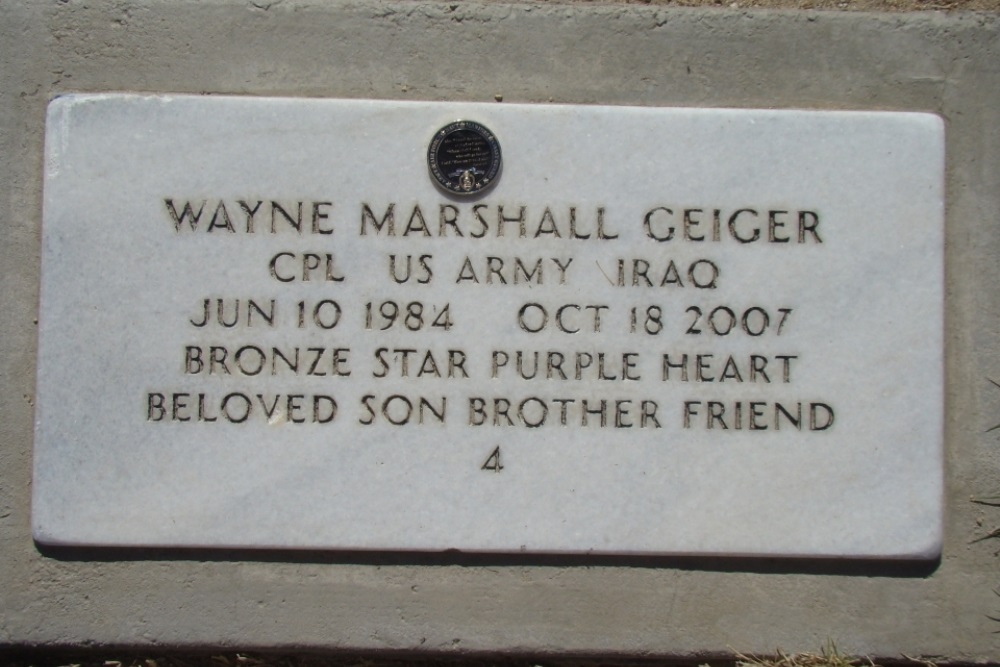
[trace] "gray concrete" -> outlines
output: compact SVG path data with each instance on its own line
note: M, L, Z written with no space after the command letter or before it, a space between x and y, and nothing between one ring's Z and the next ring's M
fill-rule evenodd
M0 347L0 646L142 646L481 652L502 649L541 654L712 656L730 651L816 650L830 637L845 652L890 657L906 654L969 660L1000 659L1000 625L986 616L1000 614L998 541L973 542L1000 524L1000 509L973 505L969 497L1000 493L1000 439L988 430L1000 420L1000 359L1000 17L993 15L882 15L673 10L634 6L483 5L459 3L183 2L69 2L0 4L0 271ZM31 541L29 523L43 122L46 102L59 92L105 90L488 101L500 94L506 101L715 106L918 110L940 113L947 122L946 508L944 555L936 568L769 561L520 558L137 552L41 552Z

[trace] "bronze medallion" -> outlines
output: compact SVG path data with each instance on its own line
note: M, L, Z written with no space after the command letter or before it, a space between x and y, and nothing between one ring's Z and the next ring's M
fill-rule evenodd
M427 159L430 171L436 182L448 192L459 195L473 195L490 187L498 178L502 162L499 142L489 129L477 122L461 120L447 125L436 132L429 146Z

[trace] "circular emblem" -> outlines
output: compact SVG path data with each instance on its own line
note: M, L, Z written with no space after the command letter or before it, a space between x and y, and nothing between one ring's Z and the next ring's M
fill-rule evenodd
M502 162L499 142L489 129L477 122L460 120L447 125L436 132L429 146L427 159L430 172L438 184L447 191L459 195L470 195L478 193L491 186L498 178Z

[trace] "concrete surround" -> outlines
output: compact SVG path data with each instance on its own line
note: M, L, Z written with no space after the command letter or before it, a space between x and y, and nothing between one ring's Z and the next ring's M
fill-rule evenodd
M666 9L645 6L407 2L68 2L0 4L0 285L0 648L49 647L209 648L474 653L509 651L537 655L704 658L742 652L818 650L829 637L842 652L880 657L923 656L969 661L1000 660L1000 608L997 540L976 541L1000 526L1000 509L971 503L971 498L1000 494L1000 436L988 430L1000 422L1000 277L1000 20L996 14L853 14ZM47 101L60 93L104 91L435 100L686 106L925 111L942 115L946 125L945 527L943 555L939 563L872 563L758 559L505 556L49 549L32 543L29 508L34 410L44 120Z

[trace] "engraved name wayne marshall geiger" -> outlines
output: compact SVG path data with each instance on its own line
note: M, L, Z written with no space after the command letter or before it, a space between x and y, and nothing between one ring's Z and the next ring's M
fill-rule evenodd
M381 207L362 202L352 219L361 221L358 229L361 236L382 234L395 237L467 237L476 239L509 237L607 241L617 239L619 234L609 230L604 206L583 212L575 205L529 207L525 205L482 203L463 205L446 203L403 206L393 202ZM757 206L721 208L659 205L646 212L641 221L646 236L656 241L719 242L730 239L742 244L759 243L823 243L819 233L820 215L812 210L786 210ZM250 199L186 200L166 198L164 204L177 232L185 231L213 233L275 234L284 233L330 235L334 233L335 222L330 218L335 202Z
M810 209L793 210L755 204L737 207L656 205L631 220L612 220L603 206L537 205L498 203L359 203L342 208L330 200L290 200L286 198L183 199L163 198L167 220L177 234L202 234L218 238L239 235L328 236L489 239L500 243L522 241L517 248L530 247L532 239L547 239L614 244L628 224L642 230L639 239L650 243L815 245L822 244L819 213ZM465 255L445 272L430 254L388 258L388 281L425 284L445 280L453 284L516 285L566 284L573 270L573 257L527 257L523 252L513 257ZM745 358L708 354L662 354L661 381L791 382L794 354L747 354ZM765 421L777 429L782 414L793 429L826 430L833 422L833 409L824 403L790 404L763 401L737 402L727 417L720 402L686 401L683 410L684 427L701 418L707 427L765 429L763 409L772 411ZM673 260L614 257L612 270L602 276L614 287L661 287L715 289L724 271L716 261L702 257L679 265ZM625 352L619 362L606 360L604 353L547 351L540 360L536 351L534 368L544 368L547 377L568 380L639 380L638 353ZM266 271L277 282L348 281L326 243L323 250L304 252L281 250L270 255ZM469 377L464 350L448 350L446 354L412 350L378 348L373 378L388 376L387 354L402 354L402 376ZM598 332L612 305L564 304L552 313L551 325L563 333ZM333 349L307 348L314 359L298 364L298 350L282 359L294 356L296 374L351 376L350 348ZM648 399L632 407L628 401L615 401L606 419L602 400L599 424L660 428L657 402ZM783 308L771 313L757 306L741 311L719 306L734 322L742 315L742 326L752 336L761 335L771 321L778 334L793 309ZM330 396L289 395L287 409L291 423L306 422L308 408L300 403L312 399L313 422L328 423L337 416L337 402ZM309 313L299 303L299 328L310 314L318 327L331 330L340 320L340 304L325 299ZM514 425L506 410L518 411L520 422L531 427L541 425L536 415L549 413L541 399L530 397L517 406L504 398L503 417ZM490 358L493 378L517 368L520 379L532 379L523 370L522 351L493 351ZM528 303L518 312L518 323L525 332L538 333L550 320L550 314L538 303ZM149 416L154 422L168 414L169 394L149 394ZM186 359L186 368L215 364L217 351L191 347L197 355ZM663 326L658 313L630 311L633 333L644 316L646 329ZM275 305L272 299L269 306L250 303L244 317L256 315L273 326ZM489 408L482 399L470 400L470 424L484 424ZM203 327L213 318L212 299L205 298L203 311L189 320L192 326ZM451 328L448 304L427 325ZM567 425L567 405L576 399L551 399L560 409L556 423ZM243 396L247 408L226 420L240 423L249 416L252 397ZM266 351L255 346L244 346L259 352L261 363L243 375L256 375L263 370ZM424 407L444 421L443 396L440 408L420 403L421 421ZM418 371L408 376L407 361L412 351ZM218 299L218 323L228 327L223 318L224 300ZM221 354L234 363L240 355L223 349ZM375 413L365 395L361 401L373 420ZM389 404L383 402L382 413L394 424ZM588 406L582 401L582 425L587 425ZM373 318L372 304L367 305L366 322ZM422 317L413 320L415 326L424 326ZM205 396L198 395L200 415Z

